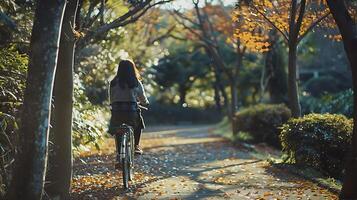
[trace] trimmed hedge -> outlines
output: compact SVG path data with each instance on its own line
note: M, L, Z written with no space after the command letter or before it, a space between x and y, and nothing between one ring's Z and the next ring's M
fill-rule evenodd
M237 133L241 131L250 133L253 138L253 142L265 142L276 147L281 147L279 137L280 128L291 116L291 112L285 105L281 104L273 105L264 104L260 104L242 110L236 113L235 118L235 122Z
M309 114L302 118L292 119L282 126L282 130L280 136L282 143L283 151L287 157L285 161L305 166L310 166L324 172L330 176L337 178L342 177L344 160L345 155L351 142L353 125L353 120L349 119L342 115L334 114Z

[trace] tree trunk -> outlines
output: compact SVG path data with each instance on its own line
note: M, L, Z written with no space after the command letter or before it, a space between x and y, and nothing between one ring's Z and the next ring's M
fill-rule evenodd
M340 199L357 199L357 189L356 191L357 183L357 30L357 26L356 22L350 15L345 5L345 1L339 0L327 0L327 3L338 27L342 36L342 38L347 56L349 60L352 73L353 84L354 98L354 113L353 115L354 123L351 148L350 152L347 156L346 168L346 172L340 196Z
M231 112L230 119L232 126L232 132L234 136L237 132L237 129L235 121L235 115L237 111L238 107L238 87L236 78L233 78L235 79L231 81L230 91L231 89Z
M347 156L347 161L345 166L346 172L343 183L343 185L340 196L340 199L357 199L357 189L356 191L357 183L357 36L355 40L355 43L354 52L350 52L350 54L349 58L351 65L352 69L354 100L354 113L353 115L354 123L352 139L352 146L350 152Z
M233 113L233 114L237 111L238 107L238 90L237 86L236 81L233 81L232 85L231 86L231 99L232 97L231 104L231 109Z
M48 174L49 178L45 180L50 184L46 187L46 191L52 199L69 199L71 179L72 177L72 116L73 94L73 75L74 53L75 39L71 25L75 24L76 14L78 4L78 0L70 0L65 11L62 27L58 64L56 74L54 89L54 111L52 123L53 127L52 132L53 134L52 141L54 145L53 153L49 157L50 170Z
M215 76L215 80L219 91L221 92L223 99L224 103L224 107L228 108L227 109L227 113L229 113L229 103L228 96L226 92L223 84L221 79L222 75L222 70L218 67L216 62L215 59L212 59L212 65ZM207 55L211 56L212 53L211 52L208 47L205 48Z
M301 109L300 105L298 92L297 77L297 43L292 40L293 41L289 41L289 53L288 74L288 88L289 108L290 108L292 113L292 117L300 117L301 115Z
M357 189L356 191L357 183L357 34L356 32L353 38L344 38L344 44L347 55L349 59L350 64L352 73L353 85L354 109L353 117L354 123L352 138L352 142L350 151L346 157L346 162L345 167L346 173L343 181L343 185L340 196L340 199L347 199L345 200L353 199L357 199Z
M179 95L180 99L179 100L180 106L182 106L186 103L186 99L187 89L185 86L179 86Z
M216 82L216 79L214 85L213 83L214 91L214 98L217 111L220 112L222 111L221 102L221 98L219 88Z
M30 51L30 56L24 102L22 112L20 134L21 132L20 150L16 162L13 178L6 199L11 200L38 200L42 198L45 175L47 159L47 150L49 126L50 114L50 107L55 71L57 62L58 50L63 12L67 1L57 1L39 0L36 7L34 25L32 31Z
M219 88L222 94L224 100L224 104L227 109L227 112L228 116L231 116L232 114L231 106L230 106L227 93L226 92L222 83L221 77L222 73L223 70L227 70L226 69L225 65L221 57L218 55L217 50L210 48L206 48L207 50L207 54L211 56L213 60L214 67L216 67L217 77L218 78L219 78L218 84L219 82ZM229 76L228 72L225 71L227 76ZM231 120L231 117L230 118Z
M219 74L217 77L219 78L217 82L218 84L219 91L221 92L223 99L223 103L224 107L228 108L229 106L229 102L227 92L225 90L224 84L223 84L221 79L221 75ZM227 111L228 113L228 110Z

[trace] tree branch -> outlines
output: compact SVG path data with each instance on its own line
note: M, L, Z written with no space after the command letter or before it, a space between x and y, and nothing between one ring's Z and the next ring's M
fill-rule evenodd
M109 30L113 29L127 25L136 21L142 16L151 8L155 6L173 1L174 0L162 0L155 3L151 4L152 0L146 0L127 12L123 15L111 22L96 28L92 31L89 31L85 36L85 37L80 40L78 44L79 48L83 47L93 39L97 37L98 36L106 35Z
M271 21L265 14L266 13L261 12L256 6L251 3L248 2L248 6L249 5L255 10L275 29L279 32L280 32L284 39L288 42L289 42L289 36L288 38L287 34L284 33L284 31L277 27L274 22Z
M187 17L178 11L176 10L175 9L172 13L189 22L193 25L198 27L201 25L197 23L188 17Z
M216 46L213 42L204 36L199 33L198 33L192 28L188 26L183 22L178 19L174 14L173 16L178 23L183 26L186 30L190 31L190 32L198 37L200 37L198 38L207 44L212 46ZM178 17L182 17L180 16L178 15Z
M97 4L97 2L91 1L90 0L90 4L88 10L88 11L84 19L82 27L87 27L91 25L90 22L90 20L91 22L90 17L94 10Z
M155 42L163 40L165 38L170 37L172 31L173 32L175 30L176 26L175 25L173 26L166 31L167 32L153 39L149 39L147 42L147 45L154 44Z
M330 10L329 12L319 18L312 23L307 30L298 37L298 43L313 29L322 21L328 17L331 13Z
M188 39L184 38L171 34L169 34L169 38L170 37L177 40L185 41Z
M305 12L306 4L306 0L301 0L300 8L299 11L299 15L295 25L296 25L294 33L293 37L298 39L299 34L301 27L303 19Z

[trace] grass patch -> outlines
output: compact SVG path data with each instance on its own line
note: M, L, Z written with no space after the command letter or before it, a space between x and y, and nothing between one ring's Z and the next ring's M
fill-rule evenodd
M231 125L227 117L224 117L222 121L218 123L216 127L213 132L213 134L219 135L223 137L228 139L233 142L238 142L251 143L253 140L254 139L250 133L246 132L240 131L235 135L233 135Z

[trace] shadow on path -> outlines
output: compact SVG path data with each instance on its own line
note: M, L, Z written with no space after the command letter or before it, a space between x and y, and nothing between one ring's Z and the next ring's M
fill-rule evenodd
M241 146L238 148L220 137L210 135L213 126L198 126L194 127L183 127L159 128L143 135L142 144L145 154L136 158L135 163L136 175L130 191L123 191L120 172L115 172L113 166L114 154L114 144L111 139L106 143L113 148L108 152L101 152L101 154L81 158L76 160L74 170L75 177L72 198L76 200L91 199L109 200L114 199L233 199L256 199L263 198L270 199L287 196L291 199L305 199L298 197L306 194L306 199L319 199L310 188L315 188L312 184L295 177L294 175L281 173L281 177L273 174L266 161L255 158L251 151ZM331 199L335 199L334 195L327 192L324 195Z

